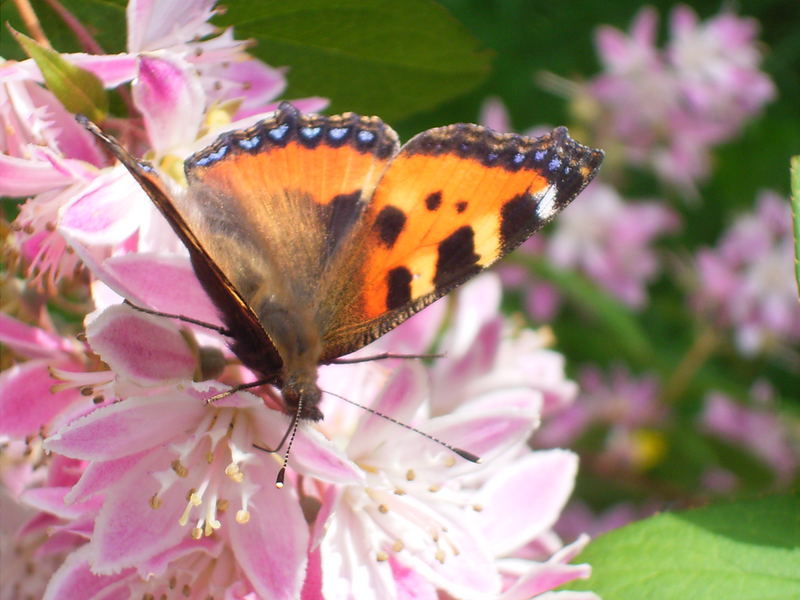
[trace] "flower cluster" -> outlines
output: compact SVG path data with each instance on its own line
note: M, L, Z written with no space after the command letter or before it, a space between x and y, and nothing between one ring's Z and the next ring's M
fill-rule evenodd
M744 122L775 96L775 88L768 76L759 70L761 55L756 45L757 23L725 11L703 23L689 6L679 5L672 12L670 22L670 38L664 48L657 47L658 16L654 8L644 7L635 18L629 35L607 25L597 30L596 45L604 70L582 89L580 101L600 144L608 150L623 155L625 161L652 169L657 175L687 192L694 192L695 182L709 174L709 149L733 137L741 128Z
M5 125L0 145L0 195L29 198L14 223L14 247L31 280L52 292L60 278L73 275L80 260L102 260L118 252L163 247L166 228L153 220L156 211L148 206L143 193L121 166L106 167L106 158L88 134L41 83L42 76L33 59L18 63L8 62L0 65L0 117ZM233 40L232 30L218 31L205 21L213 14L213 1L194 2L189 10L180 1L132 1L128 7L128 52L115 55L67 54L62 57L94 74L108 89L131 82L130 109L142 119L110 120L122 142L136 154L147 156L168 173L180 178L180 161L198 147L198 138L211 136L223 126L234 128L248 125L276 106L272 102L286 87L283 73L250 57L245 51L247 42ZM297 107L308 111L325 107L325 99L311 98L294 101Z
M800 448L800 434L789 425L789 420L783 420L776 414L773 392L766 381L762 380L755 383L747 402L739 402L718 391L711 392L705 399L703 410L700 416L701 428L709 434L733 444L747 449L769 467L774 474L776 485L791 483L798 471L798 448ZM720 468L714 468L704 477L708 483L725 486L725 491L736 485L736 477Z
M285 488L274 487L282 457L263 449L276 445L289 424L278 391L270 387L233 393L209 404L208 399L254 376L235 362L222 337L212 329L144 313L121 303L122 299L211 324L220 322L217 312L195 277L185 249L123 168L114 166L45 86L33 60L0 65L0 194L28 198L14 223L9 243L28 280L11 279L0 328L0 340L9 350L0 379L0 478L3 488L3 597L268 598L411 598L428 597L528 599L589 573L589 566L568 564L588 541L585 535L566 547L552 529L572 490L578 457L563 449L533 451L527 444L542 412L572 402L576 386L565 378L563 357L547 347L547 334L512 328L499 312L501 288L490 275L468 285L455 303L438 302L360 353L364 356L386 350L419 354L434 348L448 355L432 363L392 360L320 368L324 422L302 425L295 438ZM179 164L221 126L238 129L263 117L286 84L282 72L250 58L231 30L218 31L208 23L214 1L132 0L128 7L128 52L117 55L68 54L62 58L91 72L109 89L130 83L129 109L139 117L106 121L133 154L146 155L165 177L180 185ZM468 463L426 435L481 455L483 464ZM68 295L82 301L60 306L69 318L52 317L46 302ZM344 402L347 398L425 432L421 434ZM302 111L322 108L324 99L294 100ZM592 600L595 594L560 592L561 599ZM84 332L76 336L76 321L85 317Z
M656 428L664 426L667 409L659 401L660 386L657 378L650 376L635 377L621 365L617 365L608 375L595 366L587 366L582 369L579 379L581 392L580 401L569 405L549 415L535 438L536 444L542 447L573 446L580 436L593 427L603 427L603 449L596 453L594 466L610 475L624 470L639 471L648 469L661 460L665 448L663 438Z
M714 248L701 249L696 258L697 278L694 304L704 319L709 319L719 327L733 329L737 348L745 355L781 348L789 348L800 340L800 312L797 305L797 289L793 274L794 261L790 206L787 200L770 190L759 193L754 211L739 216Z
M714 246L703 238L705 212L742 204L727 182L714 188L730 190L700 203L668 202L700 194L699 183L712 174L714 147L734 139L777 94L771 78L763 71L758 22L727 10L702 21L690 7L679 4L670 14L665 43L659 43L659 15L652 6L640 9L627 33L607 24L595 28L595 43L602 71L584 80L568 80L547 72L538 76L540 85L569 99L573 124L608 154L599 176L543 234L525 243L517 257L499 270L507 287L522 291L522 304L533 321L551 323L562 342L587 362L576 367L580 389L576 401L543 412L543 424L531 442L538 448L570 446L582 457L580 496L567 506L555 530L569 540L584 532L597 534L666 507L695 505L731 491L764 485L771 490L789 487L797 475L795 420L789 411L781 411L781 400L795 397L779 389L782 379L797 379L800 320L793 266L792 218L787 200L771 190L759 193L755 208L738 218ZM499 131L511 130L511 120L501 100L492 97L483 104L480 122ZM748 391L755 373L778 389L772 402L755 401L756 393ZM648 200L631 200L649 187L663 182ZM738 352L731 353L723 342L731 332ZM745 454L749 466L763 462L764 470L740 468ZM542 129L534 126L523 133L534 136ZM737 445L736 459L725 445ZM721 373L728 387L721 394ZM771 380L768 368L779 376Z

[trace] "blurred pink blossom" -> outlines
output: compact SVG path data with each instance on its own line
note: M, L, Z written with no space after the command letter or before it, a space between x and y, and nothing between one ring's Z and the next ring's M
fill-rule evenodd
M707 395L700 419L702 428L711 434L743 447L763 460L776 473L776 484L785 484L793 481L798 469L798 450L800 450L800 438L793 435L786 421L777 414L771 395L759 398L758 386L754 386L754 398L747 403L738 402L720 392L712 392ZM714 483L721 483L717 476Z
M659 403L659 381L651 375L633 376L624 366L618 365L606 372L597 367L589 366L582 368L579 380L580 392L575 402L547 417L533 439L536 447L564 447L572 444L583 434L593 427L602 427L604 434L602 448L597 450L597 466L610 470L623 469L646 469L657 463L663 455L665 441L656 429L664 426L667 409Z
M556 531L566 540L575 539L587 534L595 537L633 522L650 516L656 512L656 506L639 507L631 502L619 502L601 511L595 512L584 502L580 500L576 500L569 503L563 512L556 526Z
M738 217L714 248L702 249L697 256L697 287L693 304L705 318L709 317L719 326L733 328L737 348L745 355L791 346L800 340L800 309L797 302L797 290L793 274L794 263L791 210L788 201L772 191L762 191L758 196L754 210Z
M595 44L605 71L593 79L582 91L585 103L596 103L595 109L584 111L596 133L596 143L610 151L620 153L630 163L650 168L660 177L689 193L694 193L695 183L708 174L711 148L735 136L747 120L755 116L765 104L775 96L775 88L768 76L759 70L761 57L756 38L758 26L755 20L739 17L726 10L701 24L692 8L681 4L672 11L670 23L670 38L664 50L656 46L658 15L653 7L645 7L635 16L629 35L610 26L599 27Z
M579 200L565 210L556 223L548 240L546 252L553 263L563 268L579 268L603 288L630 307L641 308L646 301L645 285L659 272L659 259L652 245L656 238L677 229L679 221L675 212L664 204L650 201L626 202L614 187L596 182L588 187Z

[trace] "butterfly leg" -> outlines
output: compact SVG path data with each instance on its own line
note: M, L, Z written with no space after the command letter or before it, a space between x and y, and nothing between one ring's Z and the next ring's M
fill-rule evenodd
M227 337L230 337L231 333L227 328L202 321L181 315L166 313L145 308L137 305L125 298L124 303L136 310L151 315L172 318L208 329L215 331Z
M212 404L217 401L240 391L262 386L264 385L276 383L276 378L272 377L273 378L263 379L252 382L237 385L217 394L214 395L206 399L206 404Z
M353 364L372 361L390 359L426 359L443 358L445 354L396 354L388 352L387 352L365 357L346 359L336 359L332 360L327 364Z

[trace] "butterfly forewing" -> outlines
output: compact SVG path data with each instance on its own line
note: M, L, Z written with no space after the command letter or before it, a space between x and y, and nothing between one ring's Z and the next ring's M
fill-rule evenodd
M225 133L214 144L185 161L189 191L177 208L216 265L224 272L278 348L284 363L296 361L315 367L321 351L319 322L331 313L329 299L323 294L319 283L335 262L334 258L343 251L354 225L359 223L376 184L398 147L396 134L379 119L348 114L333 116L302 115L285 102L274 116L247 130Z
M404 145L379 182L353 244L368 249L352 269L359 276L354 295L343 304L324 332L324 358L332 358L352 351L373 340L511 251L565 207L593 178L603 157L602 151L590 149L570 139L563 127L536 139L510 134L500 134L476 125L461 124L424 131Z

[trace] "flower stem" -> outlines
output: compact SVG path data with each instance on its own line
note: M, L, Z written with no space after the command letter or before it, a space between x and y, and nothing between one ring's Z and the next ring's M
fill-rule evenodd
M45 47L53 49L46 35L43 30L36 14L28 0L13 0L19 14L22 19L26 29L34 40Z
M713 328L707 326L696 338L690 348L664 385L660 400L665 405L672 404L682 395L697 372L708 359L718 344L718 338Z
M61 19L75 34L82 46L88 53L95 54L106 54L103 49L79 20L67 9L56 0L45 0L48 5L56 12Z

